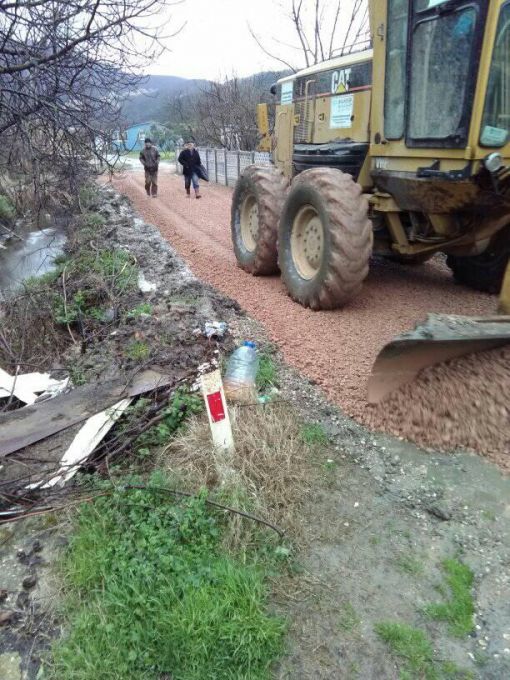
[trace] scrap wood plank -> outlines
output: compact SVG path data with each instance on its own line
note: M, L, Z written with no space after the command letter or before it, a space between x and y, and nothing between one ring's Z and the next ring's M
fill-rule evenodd
M49 488L66 482L74 476L82 463L86 461L97 446L132 402L133 398L129 397L117 403L111 407L89 418L81 428L66 451L60 462L60 467L55 476L41 486L40 483L31 484L29 488Z
M186 377L185 371L162 371L150 369L137 374L129 386L119 380L79 387L67 394L62 394L52 399L0 415L0 457L5 456L85 420L106 409L123 399L136 396L155 389L173 384Z

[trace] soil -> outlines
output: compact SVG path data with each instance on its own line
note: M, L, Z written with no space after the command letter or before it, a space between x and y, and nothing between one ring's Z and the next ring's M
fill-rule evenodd
M377 678L395 680L400 676L397 663L374 633L374 624L382 620L393 620L420 627L432 638L437 657L454 662L477 680L506 680L510 675L510 485L495 466L468 453L425 452L398 438L371 432L337 408L314 382L318 361L311 362L304 376L284 361L289 355L288 344L281 351L271 344L276 316L269 315L269 329L242 313L236 304L193 277L187 267L154 227L135 217L128 205L109 192L103 195L112 235L107 243L128 247L136 256L147 281L158 283L158 289L141 297L174 315L180 303L186 311L171 318L179 327L180 338L164 347L166 361L198 363L204 354L193 354L192 337L201 348L203 342L193 331L205 319L227 321L230 330L222 346L225 353L242 338L255 339L263 350L272 352L279 371L280 398L296 408L304 420L320 424L331 440L318 455L319 478L313 482L302 512L302 523L308 529L297 557L298 574L274 594L273 606L291 620L286 654L274 672L276 678L347 680ZM60 631L52 618L44 630L47 637L30 636L30 612L37 610L47 623L52 614L45 588L53 579L52 565L58 562L58 544L64 542L62 527L49 527L49 518L34 518L28 523L4 525L0 539L0 562L9 597L0 610L15 610L15 620L0 627L0 662L11 663L12 679L35 678L49 639ZM440 600L441 559L456 556L473 568L476 627L471 637L456 639L449 636L446 624L429 622L422 613L423 604ZM311 320L325 318L337 319L336 313L313 315L290 302L280 290L276 279L252 279L234 269L229 286L246 283L238 298L252 291L250 306L262 312L275 305L297 332L302 332L307 348L317 335ZM174 245L192 256L193 232L202 219L206 224L211 207L206 204L214 188L207 187L204 200L182 205L190 213L189 236L177 231ZM24 580L33 570L16 557L20 548L32 556L35 537L41 540L45 564L33 565L39 582L22 608L16 604ZM216 267L216 253L231 256L222 236L197 236L198 249L210 247L209 264L201 253L203 271ZM136 199L156 217L165 207L167 199ZM395 291L399 278L391 265L385 281ZM486 298L452 287L453 293L486 303ZM407 558L419 562L420 569L413 572L404 568ZM106 351L96 347L95 359L107 365ZM324 377L335 363L332 358L320 371ZM213 191L227 199L229 191L218 187ZM125 180L136 195L138 181ZM159 336L149 333L151 347ZM218 257L219 279L224 261ZM434 279L430 272L422 275L431 283ZM332 335L326 335L326 343L334 342ZM334 327L342 328L338 317Z
M237 341L247 336L274 351L280 378L280 398L292 404L305 420L320 424L331 440L322 454L322 476L312 487L301 520L307 534L299 556L303 577L287 587L285 595L276 594L277 608L292 620L288 654L274 675L280 680L366 680L376 678L395 680L401 677L394 659L373 632L375 623L391 620L419 628L432 639L436 658L452 662L472 675L453 675L444 677L484 680L507 680L510 674L510 479L481 457L465 452L440 453L429 447L425 451L400 438L371 431L341 412L314 383L285 363L282 352L270 344L264 328L252 318L229 320ZM471 567L475 575L475 631L465 639L451 638L445 624L428 621L422 611L426 604L440 601L441 561L454 556Z
M318 384L333 402L347 414L363 424L371 425L372 418L366 402L366 386L373 362L382 346L396 335L410 329L430 311L480 316L493 314L497 303L493 296L473 291L455 284L442 256L437 256L420 267L406 266L385 260L374 260L362 291L348 306L340 310L315 312L295 304L287 295L278 276L254 278L236 266L230 235L230 213L231 189L213 184L203 186L203 198L199 201L186 198L180 177L167 175L160 179L160 196L155 200L146 197L141 173L132 173L114 181L114 186L127 194L144 217L154 223L189 265L196 275L239 303L250 315L264 325L271 340L278 344L286 361ZM450 446L463 445L463 440L455 442L454 435Z

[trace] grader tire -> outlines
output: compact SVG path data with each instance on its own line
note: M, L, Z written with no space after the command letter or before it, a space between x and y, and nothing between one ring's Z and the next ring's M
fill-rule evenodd
M506 227L494 237L486 250L481 254L469 257L447 256L447 264L452 271L455 280L459 283L480 291L498 295L501 290L503 279L510 257L510 227Z
M285 202L279 227L279 263L283 281L291 298L303 305L315 310L340 308L349 302L360 290L368 272L373 240L372 225L368 218L368 202L362 195L360 186L348 175L332 168L317 168L303 172L295 179Z
M239 267L254 275L268 275L278 272L277 255L277 236L278 224L288 185L288 181L282 172L272 167L249 166L237 181L233 196L231 212L231 232L234 251Z

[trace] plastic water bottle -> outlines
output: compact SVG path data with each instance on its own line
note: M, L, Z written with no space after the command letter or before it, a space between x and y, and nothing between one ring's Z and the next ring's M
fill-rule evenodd
M256 395L256 387L255 383L259 362L255 342L245 341L242 345L233 352L228 362L223 384L226 397L231 401L244 402L254 402Z

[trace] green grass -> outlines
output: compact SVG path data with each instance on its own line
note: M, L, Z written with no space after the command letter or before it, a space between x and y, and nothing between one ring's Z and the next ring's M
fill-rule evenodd
M125 490L100 498L80 508L74 520L74 529L63 563L65 589L65 636L53 646L48 669L50 678L57 680L116 680L124 679L157 680L167 675L174 680L264 680L270 677L269 667L281 651L285 625L282 620L266 613L267 594L261 567L236 560L221 549L221 525L219 517L211 514L202 498L176 503L169 495L139 490Z
M392 654L402 660L402 679L407 673L409 678L422 678L426 680L437 680L439 677L435 668L433 648L427 637L422 631L407 625L393 622L382 622L375 625L375 629L380 638L388 645Z
M148 303L141 303L127 313L127 318L138 318L143 315L151 315L153 311L152 305Z
M112 293L116 294L124 292L127 288L132 288L136 285L138 271L131 254L124 250L118 249L113 250L100 250L96 252L86 252L77 257L69 259L66 263L66 272L69 277L76 275L93 273L109 281L112 289Z
M125 353L127 357L137 362L142 362L148 359L151 351L149 346L145 341L134 340L128 345Z
M54 285L54 284L61 274L61 270L58 263L57 258L55 261L55 268L41 275L27 277L23 282L24 292L29 294L32 293L39 293Z
M455 663L448 661L440 661L435 658L432 644L424 632L405 624L394 622L382 622L375 625L376 633L388 646L392 654L399 659L400 680L468 680L473 677L471 673L458 667Z
M256 386L259 391L263 392L272 387L278 387L278 378L277 369L273 359L269 354L262 352L259 356L259 364L256 379Z
M103 320L104 311L101 307L104 298L114 299L135 288L138 274L137 267L129 253L123 250L116 250L100 250L96 252L87 252L75 257L59 258L56 271L50 273L54 280L65 274L67 293L65 298L63 292L55 292L53 304L53 313L56 324L72 324L80 320L88 319Z
M312 446L326 446L328 443L328 437L321 424L317 423L313 423L304 425L301 430L301 438L307 445Z
M474 575L468 566L455 559L447 559L442 562L442 567L445 574L445 584L440 585L440 590L447 599L445 603L436 603L428 605L425 609L425 613L432 619L447 622L449 626L449 632L456 637L464 637L473 631L474 625L473 617L475 609L472 594Z
M86 212L82 217L82 226L84 229L88 229L94 232L101 228L105 223L105 218L97 212Z

